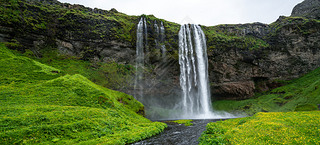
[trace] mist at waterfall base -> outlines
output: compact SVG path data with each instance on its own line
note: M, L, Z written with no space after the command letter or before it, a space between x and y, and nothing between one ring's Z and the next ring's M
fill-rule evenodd
M148 37L146 32L148 31L147 23L145 18L141 18L137 26L136 59L136 69L135 83L134 87L136 92L134 96L137 100L144 104L145 107L146 117L153 120L164 120L187 119L219 119L240 117L237 115L233 115L229 113L221 111L213 111L211 104L210 88L208 80L208 63L206 51L206 43L205 36L200 26L191 24L192 25L182 25L179 32L179 53L180 79L180 87L171 90L164 96L160 93L154 92L158 89L153 89L160 86L152 86L154 79L147 80L143 71L145 68L144 61L148 59ZM164 41L164 28L162 22L160 24L161 28L159 28L157 23L155 20L154 27L159 39L155 39L156 49L161 48L163 61L159 64L164 78L171 64L170 60L166 60L165 47L162 42ZM157 79L161 80L161 77Z

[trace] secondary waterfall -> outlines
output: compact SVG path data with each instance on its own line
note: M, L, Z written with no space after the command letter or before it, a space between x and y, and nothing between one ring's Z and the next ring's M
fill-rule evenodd
M160 24L160 28L158 25L157 21L155 19L154 24L154 26L156 34L155 38L156 48L161 50L162 58L164 58L165 61L166 55L166 48L164 42L165 44L165 29L162 21Z
M182 100L181 104L182 110L184 114L182 117L203 116L207 116L207 117L212 115L211 107L210 90L208 79L208 67L207 50L205 36L200 26L192 24L190 25L182 25L179 34L179 53L180 75L180 85L182 89Z
M134 90L136 91L134 96L137 100L141 100L143 97L143 87L144 85L142 80L143 80L144 59L145 58L144 49L146 45L147 47L147 27L145 18L141 18L137 26L137 31L136 50L136 74L135 79ZM145 42L144 40L145 38Z
M161 45L162 57L165 58L166 56L166 48L164 43L165 39L165 29L163 23L164 22L161 22L160 29L160 39Z

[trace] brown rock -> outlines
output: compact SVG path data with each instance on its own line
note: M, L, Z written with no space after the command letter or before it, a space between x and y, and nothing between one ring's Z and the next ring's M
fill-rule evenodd
M254 92L255 86L253 81L246 81L244 82L239 82L223 83L212 87L212 94L214 98L219 99L245 99L253 96L254 94Z

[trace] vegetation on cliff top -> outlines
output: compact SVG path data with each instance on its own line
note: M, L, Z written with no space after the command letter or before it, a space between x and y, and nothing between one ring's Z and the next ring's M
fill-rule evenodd
M80 5L73 5L66 3L61 3L57 1L43 0L45 1L9 0L5 0L0 7L0 22L1 26L13 27L16 32L13 36L14 37L31 33L41 34L47 36L46 41L57 38L63 40L71 35L73 40L83 41L100 40L105 41L116 40L119 42L124 42L130 44L135 45L136 29L136 25L138 22L140 16L130 16L112 9L110 11L98 9L93 9ZM153 27L153 20L162 21L166 30L166 38L167 42L166 44L167 48L175 48L176 44L175 37L179 28L178 24L154 17L153 15L141 15L146 18L148 23L148 27ZM150 41L155 38L149 37ZM8 31L0 29L0 31Z
M221 26L217 25L219 26L203 27L202 27L205 34L207 38L207 43L208 51L212 51L214 49L234 49L234 48L246 50L251 50L264 49L269 47L269 45L266 41L261 38L256 37L248 35L242 36L238 35L238 34L226 31L223 30L219 28ZM226 25L226 27L230 26L232 25ZM236 28L240 30L241 32L241 28ZM233 27L237 27L235 24Z
M270 144L319 144L320 140L319 134L320 134L320 111L310 111L308 112L284 112L262 113L258 113L251 117L232 119L213 123L209 123L205 132L201 136L199 140L201 144L205 145L206 144L262 144L260 145Z
M134 35L129 32L134 30L135 23L131 23L137 20L138 16L129 16L114 10L108 11L92 9L79 5L73 5L56 2L57 3L52 3L45 1L42 2L21 0L6 0L0 7L1 12L0 19L1 26L18 26L17 29L23 33L26 31L29 32L34 32L40 34L56 35L59 37L63 36L66 31L73 31L74 35L81 36L90 36L90 38L101 39L115 39L129 42L132 40L131 36ZM83 38L79 37L78 39L85 39L86 37Z
M0 142L4 144L51 144L55 143L60 144L73 144L77 143L96 144L100 143L107 144L122 144L135 142L159 133L167 126L164 123L152 122L137 113L143 113L143 105L132 97L126 94L104 88L93 83L81 75L63 75L61 70L45 65L33 60L10 51L2 43L0 46L0 101L0 131Z
M271 30L272 28L272 34L271 32L268 36L269 38L273 36L280 35L281 35L281 31L279 31L283 29L286 30L290 29L291 33L302 34L302 36L307 36L317 32L318 29L320 25L320 20L314 19L309 19L302 17L290 17L280 16L278 20L270 24Z

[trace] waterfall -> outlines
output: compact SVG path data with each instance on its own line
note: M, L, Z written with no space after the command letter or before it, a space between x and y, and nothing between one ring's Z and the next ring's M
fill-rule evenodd
M161 71L163 71L160 74L164 74L170 61L166 60L165 35L165 28L162 22L158 21L154 21L153 25L148 25L146 18L142 17L137 25L136 52L136 72L134 88L135 92L133 93L135 98L146 106L151 110L145 110L152 112L152 118L157 119L177 119L188 118L192 119L219 118L229 118L233 116L224 112L213 111L211 108L210 89L208 79L208 65L207 50L205 36L199 25L182 25L179 34L179 52L180 78L181 96L179 95L180 91L174 91L171 95L161 97L157 94L152 95L152 89L158 85L148 81L144 73L145 67L145 63L148 62L148 51L158 53L160 48L163 59L163 65L155 67ZM149 36L151 41L152 37L157 47L148 49L148 42L152 42L148 40L148 34L154 34ZM162 79L162 76L160 77L155 79ZM150 46L156 46L151 44ZM144 94L149 94L145 96Z
M146 36L147 29L146 22L145 18L141 18L137 26L137 31L136 50L136 71L135 82L134 87L135 93L134 97L139 101L143 99L143 78L144 60L145 55L144 53L144 49L146 45L147 41L147 34ZM144 41L144 37L145 39L145 44ZM144 34L145 32L145 36Z
M154 25L155 33L155 37L154 42L155 40L156 48L158 49L160 45L159 43L161 42L160 39L160 31L156 20L154 20Z
M144 40L145 44L145 49L147 56L146 54L145 59L148 63L149 60L149 58L148 54L149 56L148 42L148 36L147 23L145 18L143 18L144 32L145 42Z
M155 40L156 48L161 50L162 57L165 61L166 55L166 48L164 42L165 44L165 29L162 21L160 24L160 28L158 25L157 21L155 19L154 23L155 35L156 33L155 38Z
M206 43L205 36L200 26L192 24L190 25L182 25L179 34L179 53L180 75L180 84L182 91L182 98L181 107L184 115L181 117L200 116L198 115L207 116L212 115L211 107L210 90L208 79L208 64Z
M161 22L160 29L160 39L159 37L161 45L160 47L162 54L162 56L165 60L166 56L166 48L164 42L165 44L165 29L163 23L164 22Z

